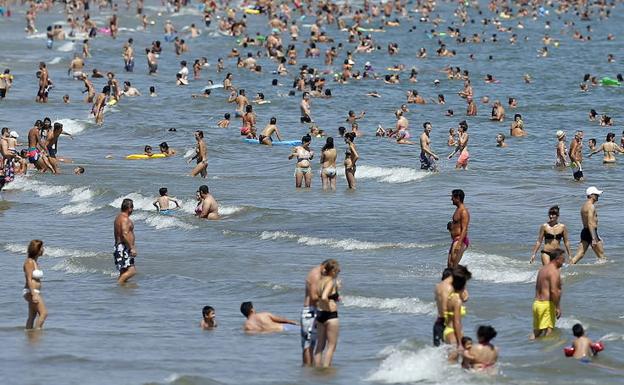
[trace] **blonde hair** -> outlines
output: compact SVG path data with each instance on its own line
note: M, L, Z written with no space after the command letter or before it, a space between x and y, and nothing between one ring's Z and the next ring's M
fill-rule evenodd
M43 241L41 240L35 239L30 242L27 250L28 258L37 258L40 254L43 248Z
M339 262L334 259L329 259L323 262L323 270L322 274L327 276L334 272L334 271L338 271L340 268Z

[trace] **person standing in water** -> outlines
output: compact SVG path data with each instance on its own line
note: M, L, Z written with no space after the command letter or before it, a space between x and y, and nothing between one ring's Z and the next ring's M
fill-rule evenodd
M345 161L344 159L345 174L347 181L349 189L356 189L356 181L355 177L356 167L356 163L359 157L354 141L355 137L356 137L355 133L350 132L345 134L344 137L345 142L347 145L347 149L345 152Z
M599 199L603 191L599 190L594 185L586 189L587 199L581 209L581 217L583 225L579 247L575 255L570 262L572 265L578 263L584 256L590 245L598 259L603 261L607 259L604 253L603 243L601 238L598 235L597 227L598 225L598 218L595 204Z
M433 171L437 171L437 166L435 161L439 159L437 155L431 150L430 145L430 134L432 130L432 126L430 122L425 122L423 125L424 130L420 137L420 144L421 150L420 157L421 169L426 170Z
M568 156L566 146L566 142L565 138L566 134L563 130L557 130L556 135L558 141L556 149L556 158L555 167L564 168L568 166Z
M275 116L270 118L270 123L263 129L262 133L258 137L259 144L263 144L268 146L272 146L273 139L272 138L272 134L275 133L279 141L283 141L278 128L276 124L276 120Z
M605 142L591 152L588 157L589 157L601 151L604 151L603 164L612 164L616 162L615 153L624 153L624 149L623 149L615 143L615 133L608 133Z
M532 264L535 260L536 254L543 241L544 243L544 247L541 252L541 256L542 264L545 265L550 261L550 253L555 250L560 248L561 240L563 240L568 256L571 257L571 251L570 247L567 227L563 224L558 222L559 216L559 206L554 206L549 209L548 214L549 220L540 226L538 233L538 237L532 252L532 255L529 262Z
M561 311L560 302L562 294L562 287L560 273L560 269L565 261L564 251L560 249L556 249L550 253L550 259L549 263L542 267L539 271L536 282L535 297L532 308L533 314L533 333L529 339L533 339L550 335L555 326L556 320L561 317Z
M326 142L321 151L320 161L321 165L321 178L323 190L326 190L330 188L335 191L336 187L336 164L337 154L336 150L334 146L334 142L333 137L327 137Z
M453 291L453 274L455 270L459 276L460 275L465 276L468 280L473 276L464 265L458 265L454 268L447 268L443 271L441 280L435 287L434 292L434 296L437 307L438 317L433 327L433 346L439 346L444 339L445 317L448 308L447 303L449 297ZM469 296L467 290L464 290L460 296L462 302L466 302Z
M455 167L457 169L466 169L470 158L470 155L467 148L469 137L467 132L468 128L467 122L464 120L459 123L458 132L458 138L457 145L453 153L448 156L448 159L451 159L455 154L459 152L460 154Z
M317 340L317 329L315 319L317 315L318 286L321 279L325 264L327 260L312 268L307 274L305 284L305 294L302 312L300 321L301 329L302 358L303 366L313 366L313 355Z
M575 134L574 140L570 143L569 156L573 170L573 176L576 181L582 181L584 177L583 175L582 162L582 158L583 156L582 151L582 147L583 131L577 131Z
M314 157L314 152L310 148L311 138L309 134L302 137L302 145L294 147L288 158L289 160L296 157L297 161L295 171L295 176L296 188L301 188L303 179L305 181L305 187L310 189L312 177L311 159Z
M448 222L447 227L450 233L452 239L452 243L448 255L448 260L447 265L452 268L458 265L460 262L466 249L469 247L470 243L468 236L468 230L470 219L470 214L464 203L465 194L463 190L459 189L454 189L451 195L452 202L456 209L452 217L452 221Z
M318 368L331 366L334 353L337 345L339 333L339 322L337 304L340 299L339 291L340 287L340 283L337 278L341 270L338 261L331 259L324 263L324 267L321 278L318 285L318 312L316 318L316 322L318 330L318 339L314 354L314 365Z
M196 158L197 164L193 169L190 174L193 178L199 174L202 178L207 178L207 168L208 164L207 153L207 146L204 140L204 136L203 131L197 130L195 133L195 138L197 143L196 148L196 155L189 159L187 163L189 163Z
M125 283L136 274L136 270L134 264L137 253L135 243L134 225L130 217L133 211L133 203L132 199L127 198L122 201L121 207L121 211L114 220L114 234L115 244L113 256L116 268L119 272L118 283L121 285Z
M39 240L32 240L29 244L27 251L27 257L23 265L23 269L25 278L25 283L23 291L24 298L28 303L28 318L26 322L26 329L41 329L47 317L47 309L41 295L41 280L43 277L43 273L38 264L38 258L43 254L44 250L43 241Z
M195 215L200 218L212 220L216 220L220 219L218 211L218 203L214 197L210 194L208 185L201 185L197 192L197 199L199 203L196 207L195 211Z

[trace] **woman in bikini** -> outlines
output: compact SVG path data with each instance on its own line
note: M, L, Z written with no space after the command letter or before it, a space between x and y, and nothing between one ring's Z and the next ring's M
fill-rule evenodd
M462 353L465 362L467 361L469 368L475 371L482 372L486 372L489 374L493 374L496 372L495 367L498 357L498 349L490 341L495 338L497 334L496 330L491 326L480 325L477 330L477 334L478 344L473 346L470 350L465 351Z
M607 133L606 141L589 154L589 157L601 151L604 151L603 164L612 164L616 162L615 154L616 152L620 153L624 153L624 149L615 143L615 133Z
M38 262L38 258L44 253L43 241L39 240L32 240L28 246L27 257L24 263L23 268L25 279L25 283L23 291L23 295L28 304L28 318L26 324L26 329L41 329L47 317L47 309L41 295L41 280L43 277L43 272L39 269Z
M544 247L541 252L541 256L542 264L545 265L550 262L550 253L560 248L561 239L563 242L569 257L571 254L567 227L563 224L558 222L559 216L559 206L553 206L548 210L549 221L541 225L538 231L538 237L532 252L532 255L529 262L532 264L535 260L537 252L543 241Z
M311 136L309 135L302 136L302 145L294 148L288 158L289 160L296 157L297 161L295 171L295 176L296 188L301 188L303 180L305 180L305 187L308 188L311 186L312 175L311 162L310 162L314 155L314 151L310 150Z
M466 309L463 305L462 295L465 290L467 281L467 277L463 275L455 275L454 273L452 282L453 290L448 296L446 310L444 313L445 327L443 333L444 342L451 345L455 345L458 351L460 350L463 333L462 317L466 314ZM449 361L456 361L458 352L454 351L449 354Z
M355 177L356 167L356 162L360 158L355 145L353 142L355 138L355 134L351 132L344 135L345 141L347 145L347 149L345 152L345 161L344 159L345 174L347 181L349 189L356 189L356 181Z
M326 140L326 144L323 146L320 159L321 167L321 178L323 190L330 188L335 191L336 187L336 162L337 154L336 150L334 146L334 142L332 137L328 137Z
M337 304L339 300L339 292L340 284L337 277L340 272L340 267L338 262L333 259L329 259L324 265L321 279L318 285L318 300L317 305L318 311L316 319L318 337L316 347L314 354L314 363L317 368L331 366L333 357L337 344L339 332L339 324Z

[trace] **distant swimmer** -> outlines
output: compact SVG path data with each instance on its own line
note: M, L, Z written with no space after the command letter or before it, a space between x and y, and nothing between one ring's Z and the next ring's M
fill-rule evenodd
M555 326L556 320L562 316L560 304L562 293L562 286L560 274L560 270L565 261L564 251L560 249L556 249L550 253L550 261L539 270L536 283L535 296L532 308L533 314L533 332L529 339L533 339L550 335Z
M310 96L308 92L304 92L300 104L300 111L301 115L300 120L301 123L312 123L313 121L311 117L311 111Z
M338 276L341 270L338 261L331 259L324 262L317 291L318 296L316 322L318 333L318 338L314 353L314 365L318 368L332 366L333 356L337 346L339 331L338 303L340 300L339 290L341 286Z
M204 306L202 310L202 319L200 322L200 328L204 330L209 330L213 329L217 327L216 316L215 309L211 306Z
M337 171L336 166L337 152L335 148L334 143L333 137L327 137L325 145L322 147L320 159L321 167L321 178L323 191L328 189L335 190L336 188L336 179Z
M510 130L510 136L515 137L523 137L527 135L527 134L524 128L524 125L521 114L515 114L514 119L514 120L511 125Z
M556 131L556 136L558 141L556 149L556 157L555 166L561 168L567 167L569 163L568 162L568 156L565 137L566 137L566 133L561 130Z
M582 150L583 131L578 130L580 131L576 131L574 139L570 144L569 153L569 157L571 162L571 166L573 170L573 176L576 181L582 181L584 177L583 171L582 164L583 157Z
M197 165L193 169L189 175L194 177L198 175L206 179L207 175L208 159L207 146L204 140L204 136L203 131L197 130L194 135L197 143L194 156L188 160L187 164L196 159Z
M450 155L449 153L448 159L451 159L454 155L458 153L460 154L457 161L455 168L458 169L462 169L466 170L467 168L470 157L467 147L469 139L469 136L467 132L468 128L468 123L464 120L459 123L458 132L458 139L456 147L454 151Z
M165 186L159 189L159 193L160 197L153 202L153 206L156 208L158 213L166 215L171 213L170 202L172 202L176 205L175 209L179 209L180 206L177 200L168 196L168 190Z
M68 71L68 75L70 75L75 79L81 79L84 74L83 70L85 65L84 60L80 57L78 53L75 53L69 65Z
M502 133L498 133L496 137L496 147L504 148L509 146L505 143L505 135Z
M195 215L200 218L212 220L216 220L220 219L218 211L218 203L214 197L210 194L209 189L207 185L201 185L197 192L197 196L198 204L195 209Z
M615 133L608 133L605 142L591 152L588 157L590 157L593 155L602 151L604 153L603 160L603 164L612 164L616 162L615 154L620 152L620 154L624 153L624 149L616 144L615 139Z
M43 277L43 272L39 267L38 258L42 256L44 251L43 241L39 240L32 240L29 244L27 251L27 257L23 265L23 270L25 279L25 283L23 291L23 297L28 303L28 318L26 322L26 329L42 329L48 314L46 306L41 295L41 281Z
M468 368L480 372L492 374L496 373L495 368L498 358L498 349L491 342L497 335L496 331L492 326L480 325L477 330L477 336L478 344L474 345L469 349L462 352L464 359L464 363Z
M295 170L295 180L296 188L302 188L302 182L305 181L305 187L310 189L312 178L312 174L311 161L314 155L314 151L310 149L311 137L310 135L306 135L301 138L302 144L299 146L294 147L288 158L289 160L295 158L297 159Z
M459 189L454 189L451 194L452 202L456 209L452 217L452 221L448 222L447 227L452 239L452 243L448 255L448 260L447 265L452 268L458 265L460 262L466 249L469 247L470 243L468 236L468 230L470 219L470 214L464 203L465 194L463 190Z
M567 227L562 223L558 223L560 210L558 206L552 206L548 212L548 222L541 225L538 231L538 237L534 247L532 253L529 263L533 263L535 260L536 254L543 241L544 243L544 247L541 251L541 256L542 264L545 265L549 263L551 253L555 250L560 249L561 244L561 240L563 240L565 248L569 257L571 257L571 251L570 247Z
M599 199L603 192L594 186L590 186L586 191L587 200L583 205L581 209L581 216L583 227L580 237L581 238L578 250L570 262L572 264L578 263L584 256L590 245L598 259L603 261L607 259L604 253L603 243L601 238L598 235L597 227L598 225L598 217L595 205Z
M572 326L572 331L575 338L572 343L572 347L564 349L567 356L569 348L572 357L585 362L590 362L590 359L604 349L603 345L600 341L594 342L586 336L584 328L579 322Z
M0 100L5 99L7 95L8 90L12 87L14 78L13 79L13 75L10 74L10 69L6 68L4 71L0 76Z
M301 327L301 342L303 351L302 356L303 366L312 366L313 362L313 355L317 340L317 331L316 318L318 311L317 307L318 297L318 287L325 264L330 260L327 260L312 268L307 274L305 282L305 293L303 306L300 323Z
M106 100L110 93L110 88L107 84L103 89L101 93L97 94L93 103L92 110L92 114L94 115L95 123L99 125L103 124L104 116L104 108L106 105Z
M228 128L230 124L231 120L230 122L231 117L230 113L225 113L224 116L225 117L217 122L217 127L222 128Z
M258 140L260 144L271 146L273 141L272 134L275 133L279 141L283 141L278 128L276 124L276 117L271 117L268 125L263 129L262 133L258 136Z
M424 130L420 137L420 144L421 150L420 157L421 169L431 171L437 171L437 166L436 161L440 158L431 150L430 145L431 140L430 138L430 134L432 130L432 124L429 122L425 122L423 125Z
M175 156L178 152L174 149L170 148L167 142L163 142L159 144L159 149L161 153L162 154L168 157ZM175 132L175 128L172 128L168 130L171 131Z
M125 283L136 274L135 261L137 254L135 243L134 225L130 217L133 212L133 203L132 199L127 198L122 201L121 207L121 211L114 220L114 235L115 243L113 256L116 268L119 272L118 283L123 284Z
M472 275L464 265L458 265L454 268L445 268L442 274L441 280L435 287L434 292L434 296L437 307L438 316L433 327L433 346L439 346L444 339L445 319L445 315L447 311L447 303L449 297L453 291L453 271L457 270L462 275L470 279ZM461 298L462 302L466 302L469 298L467 289L461 293Z
M356 137L354 133L351 132L344 135L344 139L347 146L345 153L344 165L345 169L345 174L349 189L356 189L356 180L355 176L357 167L356 164L359 158L359 154L356 147L354 143L355 137Z
M138 89L132 86L130 81L124 81L124 85L122 94L123 96L132 97L141 96L141 94L138 90Z
M283 317L277 316L268 312L257 312L253 306L252 302L243 302L240 307L241 313L245 316L246 320L243 326L243 331L250 333L267 333L288 331L292 331L296 330L296 322Z

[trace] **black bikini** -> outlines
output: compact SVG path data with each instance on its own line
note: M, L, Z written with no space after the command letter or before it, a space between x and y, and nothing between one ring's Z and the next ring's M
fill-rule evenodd
M327 321L333 319L337 319L338 317L338 312L336 311L331 312L329 311L318 311L316 318L316 321L324 324ZM338 291L337 291L329 296L328 295L328 300L337 301L339 301L340 297Z

